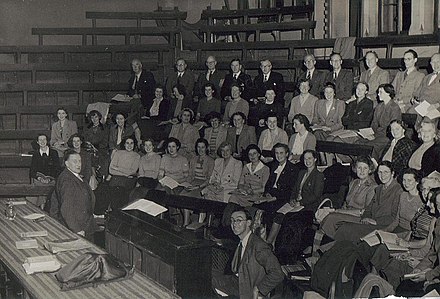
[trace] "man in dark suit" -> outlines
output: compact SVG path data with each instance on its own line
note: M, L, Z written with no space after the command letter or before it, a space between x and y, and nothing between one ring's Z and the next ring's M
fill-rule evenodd
M199 74L198 79L195 85L194 90L194 98L200 99L205 97L205 92L204 87L206 83L211 82L215 87L216 97L219 98L220 89L224 78L225 77L225 73L216 69L217 62L215 56L207 56L206 62L207 70Z
M353 91L353 87L354 79L353 74L350 70L342 69L342 56L338 53L333 53L330 58L330 64L333 68L332 72L329 72L326 77L325 82L331 82L335 84L336 88L336 97L337 99L345 101L351 98Z
M173 74L167 78L166 85L167 96L170 97L173 93L173 87L177 84L184 85L185 89L187 95L192 95L194 87L195 81L195 77L193 73L189 70L187 70L187 64L185 60L179 57L176 62L175 67L177 71Z
M81 170L81 159L80 154L69 148L64 154L64 158L65 168L56 181L55 189L51 197L50 215L62 223L73 232L86 238L92 241L95 228L95 223L93 214L95 202L94 194L89 185L89 182L84 181L79 174Z
M313 54L309 54L304 56L304 66L306 67L306 71L302 72L298 77L297 81L308 79L311 84L311 87L309 93L321 99L321 93L322 93L326 75L325 72L315 69L316 60ZM298 95L300 91L296 91L295 94Z
M226 75L221 89L221 96L223 100L227 97L231 97L231 87L233 83L237 84L241 87L242 91L242 98L248 101L251 99L253 85L251 77L242 71L243 67L241 63L240 59L233 59L230 65L231 69L230 73ZM224 109L228 100L222 102L222 108Z
M131 63L132 69L131 76L128 82L129 88L127 94L135 99L140 99L143 107L151 106L151 102L154 97L156 82L154 76L151 72L142 69L142 62L138 59L133 59Z
M231 227L234 234L239 237L240 242L235 252L232 262L232 271L235 275L226 275L214 271L212 282L214 288L230 295L238 297L242 299L253 298L264 298L283 280L284 276L279 263L268 244L251 232L252 217L247 211L242 208L232 213L231 219Z
M260 67L261 71L254 79L253 83L254 87L254 91L253 98L255 101L259 98L264 98L265 94L268 89L273 89L276 93L275 101L279 103L284 107L284 98L285 92L283 75L279 73L272 70L272 66L271 61L267 59L260 61Z

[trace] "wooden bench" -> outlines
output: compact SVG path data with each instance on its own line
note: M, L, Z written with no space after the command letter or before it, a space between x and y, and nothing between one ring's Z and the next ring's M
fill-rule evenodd
M30 73L30 83L37 83L39 77L38 75L42 73L62 73L67 75L82 72L86 75L88 75L88 83L94 83L97 75L104 72L109 73L111 82L128 81L129 75L121 77L122 74L131 72L127 62L123 63L117 62L115 63L65 63L67 64L59 63L32 63L26 64L22 63L16 64L0 64L0 74L9 72L20 73ZM142 63L144 68L150 71L159 73L159 77L164 77L166 65L155 63L146 63Z
M386 58L392 58L393 50L396 47L406 47L413 46L411 47L422 46L438 46L440 43L440 31L433 34L415 35L406 35L408 36L397 35L370 37L356 38L355 46L360 50L364 48L386 48Z
M267 32L297 31L301 31L301 40L308 40L311 36L311 32L316 26L316 21L303 21L299 20L297 21L286 22L278 23L268 23L246 24L218 25L213 25L201 26L199 30L204 36L204 42L214 42L217 35L227 35L231 34L235 35L237 34L244 33L248 35L253 33L255 35L254 40L256 41L260 41L260 34ZM280 40L279 36L277 39Z
M239 22L243 24L247 24L251 22L253 18L272 18L279 22L285 17L289 17L292 19L298 19L305 18L308 20L313 20L314 10L314 5L300 5L296 6L289 6L277 8L257 8L253 9L231 10L228 9L214 10L209 6L206 10L202 10L201 19L207 20L209 25L213 25L218 20L230 20L235 19Z
M114 92L125 93L127 89L127 83L37 83L33 84L0 84L0 92L21 92L23 95L23 105L28 105L28 92L46 92L50 93L55 92L77 92L79 105L83 105L87 102L84 101L84 92L100 92L104 93L105 99L103 100L110 100L107 95L107 92L113 91Z
M173 56L169 58L174 64L174 47L167 44L154 44L152 45L89 45L85 46L71 45L51 45L29 46L0 46L0 54L10 54L14 56L14 63L25 63L25 57L32 55L52 55L57 54L62 55L62 62L67 63L78 62L73 60L73 56L77 56L82 58L90 54L108 54L109 58L107 63L125 62L128 69L129 67L129 61L123 60L121 62L121 57L125 54L132 56L137 56L143 54L156 53L158 57L157 63L162 64L164 63L164 54L168 53ZM88 60L83 62L89 62ZM106 63L101 63L105 65Z
M373 147L368 145L354 144L343 143L330 141L317 141L316 148L317 152L324 152L329 153L342 154L350 156L371 156L372 151Z
M0 197L14 197L37 196L47 196L53 190L54 186L37 186L29 184L0 184Z
M83 46L87 45L87 36L125 36L125 45L130 45L130 40L131 36L163 36L168 38L168 45L173 46L180 45L180 39L176 38L176 36L180 36L180 28L176 27L99 27L91 28L83 27L67 27L63 28L32 28L32 35L38 35L39 45L44 45L44 36L51 35L65 35L82 36L82 44ZM92 45L96 45L96 39L92 39ZM134 44L139 44L140 42L137 38ZM175 42L179 39L179 43Z
M96 24L96 20L135 20L138 28L142 27L142 20L172 20L176 21L176 26L180 27L182 20L185 20L187 17L187 12L179 11L177 7L172 10L163 10L159 7L158 11L148 12L86 12L86 18L91 19L93 28L97 27Z

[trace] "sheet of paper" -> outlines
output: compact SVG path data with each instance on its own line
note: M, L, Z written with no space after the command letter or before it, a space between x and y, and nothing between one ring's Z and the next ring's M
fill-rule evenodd
M120 102L128 102L133 98L126 95L119 94L115 95L112 99L112 100Z
M25 219L33 220L38 219L46 216L44 215L46 214L37 213L33 213L25 216L22 217Z
M428 108L430 105L431 104L426 101L424 101L415 107L416 112L422 116L426 116L428 112Z
M136 201L123 208L122 210L138 210L146 213L153 216L156 216L168 210L164 207L151 201L144 199L140 199Z
M162 186L169 187L171 189L173 189L179 186L179 183L175 180L170 177L166 176L159 180L159 182Z
M287 203L281 207L277 212L282 214L286 214L290 212L296 212L300 211L305 207L303 206L297 206L293 207L288 203Z
M440 296L440 295L434 288L433 290L426 294L422 297L420 298L439 298Z

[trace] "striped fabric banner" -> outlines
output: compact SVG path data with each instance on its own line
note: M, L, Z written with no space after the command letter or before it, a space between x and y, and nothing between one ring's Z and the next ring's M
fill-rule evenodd
M6 200L0 200L0 257L3 264L18 278L20 283L32 298L39 298L43 299L56 298L74 299L91 298L95 299L106 298L151 298L153 299L176 298L180 297L172 293L164 287L146 277L138 271L129 279L122 281L113 282L92 287L62 292L58 283L53 273L40 273L31 275L27 275L23 269L22 265L27 257L41 256L51 254L44 249L44 242L63 239L80 238L78 236L47 215L46 220L38 223L22 218L24 216L33 213L43 213L40 209L31 204L16 206L17 215L14 220L7 220L4 214L6 206ZM28 249L20 250L16 249L15 242L21 240L20 233L40 230L47 230L49 236L43 237L36 237L39 247L38 249ZM94 245L90 248L77 251L64 252L57 254L57 258L62 264L66 264L75 258L87 252L105 253L105 251Z

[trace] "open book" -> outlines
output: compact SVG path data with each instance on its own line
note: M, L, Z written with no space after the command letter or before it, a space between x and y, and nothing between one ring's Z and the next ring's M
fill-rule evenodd
M364 138L369 140L374 139L374 130L371 128L361 128L363 129L359 129L359 135Z
M368 245L373 246L380 244L385 244L390 251L408 251L408 247L404 247L397 244L397 241L398 237L396 234L382 231L378 230L376 230L372 232L360 239L368 243Z

